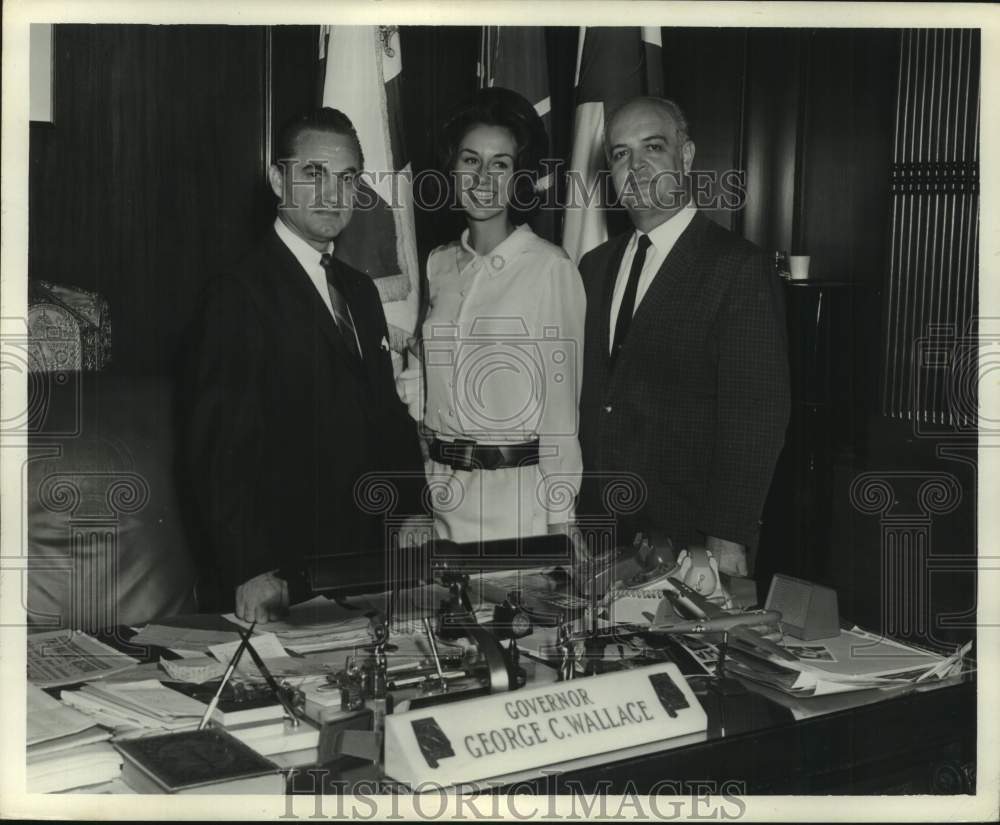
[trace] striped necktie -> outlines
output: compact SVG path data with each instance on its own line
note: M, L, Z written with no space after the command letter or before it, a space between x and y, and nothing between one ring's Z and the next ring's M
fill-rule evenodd
M332 256L328 253L323 253L320 262L326 272L327 284L334 315L338 329L344 342L348 349L356 358L361 359L361 351L356 329L342 285L340 269L334 262Z

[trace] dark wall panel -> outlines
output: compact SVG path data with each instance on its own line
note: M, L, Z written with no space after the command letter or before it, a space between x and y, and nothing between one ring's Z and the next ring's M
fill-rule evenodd
M713 175L718 179L728 171L742 169L743 100L748 40L748 32L744 29L715 29L663 28L664 94L679 104L688 117L691 134L696 146L695 170ZM739 230L739 210L723 207L708 210L709 216L726 228ZM726 194L717 184L710 190L716 199Z
M438 168L437 131L447 113L474 94L478 86L476 67L479 56L479 29L475 27L418 27L401 27L400 38L404 64L403 91L404 120L409 155L414 173ZM414 213L421 270L431 249L458 236L464 224L460 216L445 210L418 210Z
M751 30L748 39L743 146L743 155L747 178L747 198L741 230L745 237L767 250L793 251L793 224L797 146L801 110L802 50L803 31L794 29Z
M864 444L868 415L877 408L882 334L881 296L888 265L889 184L900 32L888 30L831 31L817 30L809 38L807 117L802 138L802 164L796 220L801 253L810 255L810 276L850 282L851 287L842 304L836 338L841 342L832 361L834 385L841 388L840 408L834 418L839 442Z
M801 210L803 254L812 254L811 276L868 283L882 280L887 248L888 189L893 130L899 35L898 31L872 30L846 33L819 30L810 37L810 74L808 119L804 136L803 201Z
M154 374L168 370L185 321L190 317L205 279L216 273L254 239L270 210L264 174L267 127L267 29L258 27L184 26L57 26L55 36L55 125L31 128L31 154L29 267L31 275L99 291L110 300L114 333L113 370Z

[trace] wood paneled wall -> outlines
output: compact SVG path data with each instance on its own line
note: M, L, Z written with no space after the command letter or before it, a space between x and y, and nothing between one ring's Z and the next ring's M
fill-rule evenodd
M278 30L273 37L265 27L181 26L58 26L55 30L55 124L31 127L29 267L31 276L98 290L110 300L114 333L113 369L125 373L160 373L168 371L183 328L205 282L250 243L273 213L264 175L270 124L293 108L311 104L315 96L315 71L303 72L298 49L307 48L315 55L315 35L307 28ZM276 102L273 118L268 116L272 88ZM268 65L280 67L271 80Z
M273 213L263 174L269 127L276 128L292 113L317 102L316 27L58 26L55 45L56 125L31 127L31 275L99 290L111 300L115 333L114 369L133 372L163 372L204 282L254 238ZM877 298L883 277L888 163L897 33L888 30L663 29L666 89L687 111L697 145L696 167L717 173L745 169L749 196L742 211L714 210L712 217L767 248L811 253L815 275L853 281L859 288L860 313L876 306L870 333L878 336ZM477 29L473 27L403 27L400 38L406 65L405 125L414 170L435 166L434 133L446 111L476 90ZM548 29L555 147L568 152L572 124L576 28ZM454 236L457 224L445 214L416 214L422 261L431 247Z
M697 147L696 167L722 174L729 168L745 172L747 198L739 211L714 210L711 217L768 250L811 255L811 276L852 284L838 308L838 348L831 366L842 414L835 417L840 444L864 444L866 418L877 411L881 322L879 315L887 263L889 179L899 35L896 30L806 29L667 29L663 29L667 95L677 100L688 114Z

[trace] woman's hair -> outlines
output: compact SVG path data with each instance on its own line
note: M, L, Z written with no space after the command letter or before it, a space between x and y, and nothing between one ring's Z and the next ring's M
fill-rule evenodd
M516 176L516 186L510 210L513 216L520 217L514 222L523 222L537 205L538 199L535 189L542 158L548 147L548 137L543 122L531 104L522 96L506 88L490 87L479 91L475 96L458 107L445 119L441 127L441 138L439 142L441 168L448 174L454 169L463 138L475 126L482 125L503 127L512 133L516 146L513 170Z

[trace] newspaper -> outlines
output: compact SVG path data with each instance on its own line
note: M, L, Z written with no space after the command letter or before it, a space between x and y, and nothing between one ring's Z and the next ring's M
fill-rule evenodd
M139 661L121 653L80 631L58 630L28 635L27 640L27 677L30 682L41 688L63 686L97 679L122 672L137 665Z

